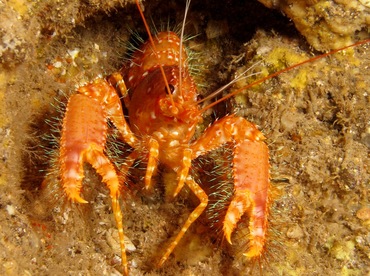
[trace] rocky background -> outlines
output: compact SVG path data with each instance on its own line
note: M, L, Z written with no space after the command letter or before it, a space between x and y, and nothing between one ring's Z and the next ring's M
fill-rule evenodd
M365 43L307 64L251 88L205 114L205 124L199 127L199 132L216 118L234 112L257 124L266 136L270 150L271 170L271 205L270 230L267 251L260 263L247 261L242 255L246 247L247 219L239 225L231 246L222 241L218 232L208 228L210 221L202 217L191 228L175 252L161 269L154 268L166 243L180 228L183 222L197 203L186 190L174 201L166 201L166 189L172 181L171 174L165 171L156 178L155 191L143 195L140 182L128 186L123 201L125 232L132 244L132 251L128 253L132 275L246 275L262 271L264 275L365 275L369 273L370 259L369 149L370 145L369 84L369 44ZM91 168L86 166L84 196L91 203L83 206L67 203L58 187L57 167L51 161L58 150L57 140L49 140L44 137L55 136L66 100L76 87L101 75L108 75L121 67L127 57L127 42L137 34L146 35L136 6L130 1L25 1L9 0L0 3L0 206L0 275L121 275L115 225L106 188ZM194 1L191 5L185 31L190 38L186 44L194 53L194 71L201 71L196 77L200 94L207 95L253 65L251 78L240 80L230 91L243 87L249 83L326 51L347 45L368 38L370 4L366 0L350 1L287 1ZM181 1L155 1L142 2L147 20L158 29L176 29L183 17L185 3ZM222 154L218 151L216 161L221 162ZM133 169L132 175L141 171Z

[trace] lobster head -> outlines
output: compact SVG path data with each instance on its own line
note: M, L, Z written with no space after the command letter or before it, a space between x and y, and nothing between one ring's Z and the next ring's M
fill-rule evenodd
M188 137L194 133L195 127L201 118L197 103L197 92L195 84L189 74L186 61L187 57L185 49L181 47L181 40L174 32L162 32L157 35L152 43L147 42L134 54L126 75L127 82L131 97L129 107L129 112L130 124L134 132L141 135L151 135L155 132L165 129L171 129L176 128L178 132L184 132L184 136ZM191 138L183 138L186 140Z

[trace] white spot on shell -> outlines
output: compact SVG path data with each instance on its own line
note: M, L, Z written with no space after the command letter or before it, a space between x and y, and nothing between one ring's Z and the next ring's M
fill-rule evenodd
M233 224L235 225L236 223L236 219L234 213L228 213L227 216L228 221L229 221Z
M134 137L132 136L129 137L129 142L132 143L136 142L135 141Z
M262 227L257 227L259 228L255 228L251 230L251 235L254 236L263 237L264 235L264 231Z
M157 131L158 132L154 132L153 135L157 137L158 139L162 139L164 136L162 133Z
M241 202L235 204L237 209L239 212L239 213L243 213L244 208L244 204Z
M105 174L104 178L108 180L111 179L116 178L116 176L115 172L110 170L111 171L109 171Z
M178 140L172 140L169 144L170 147L174 147L179 145L180 144Z
M65 178L76 179L80 178L79 177L79 174L78 173L75 169L71 168L65 173L64 177L65 175Z

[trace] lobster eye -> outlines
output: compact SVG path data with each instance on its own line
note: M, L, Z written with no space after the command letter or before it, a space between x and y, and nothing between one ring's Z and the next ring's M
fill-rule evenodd
M166 86L165 89L168 94L173 94L174 90L175 92L175 87L171 84L168 85L170 90L169 92Z

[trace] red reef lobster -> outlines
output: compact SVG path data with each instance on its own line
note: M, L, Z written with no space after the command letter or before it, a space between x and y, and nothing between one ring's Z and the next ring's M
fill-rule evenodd
M159 266L164 263L190 226L202 213L208 202L208 196L189 174L192 160L229 142L235 143L233 163L234 187L235 191L223 222L223 230L226 240L231 244L231 235L242 215L247 211L250 218L249 250L244 254L251 258L260 256L264 248L267 228L269 173L268 148L264 142L265 138L255 125L240 117L229 115L217 121L206 130L198 140L191 142L196 127L202 120L202 111L198 105L196 87L189 73L186 52L182 44L182 39L172 32L161 32L142 45L139 51L135 52L128 69L123 68L120 73L116 73L105 79L100 78L78 89L76 94L70 97L63 122L59 161L62 187L68 198L73 202L88 203L80 195L84 175L83 163L88 162L93 166L109 189L112 202L112 207L119 233L123 270L128 275L128 266L125 249L121 210L118 201L121 192L119 180L115 167L105 154L106 139L108 127L107 118L111 121L118 130L122 140L134 149L125 161L120 173L124 174L139 156L146 152L148 162L145 178L145 187L150 188L152 175L159 161L176 172L178 180L175 197L186 184L201 202L190 215L160 261ZM117 86L125 98L130 120L130 125L125 121L119 96L116 91ZM128 88L132 94L131 98L127 92Z

